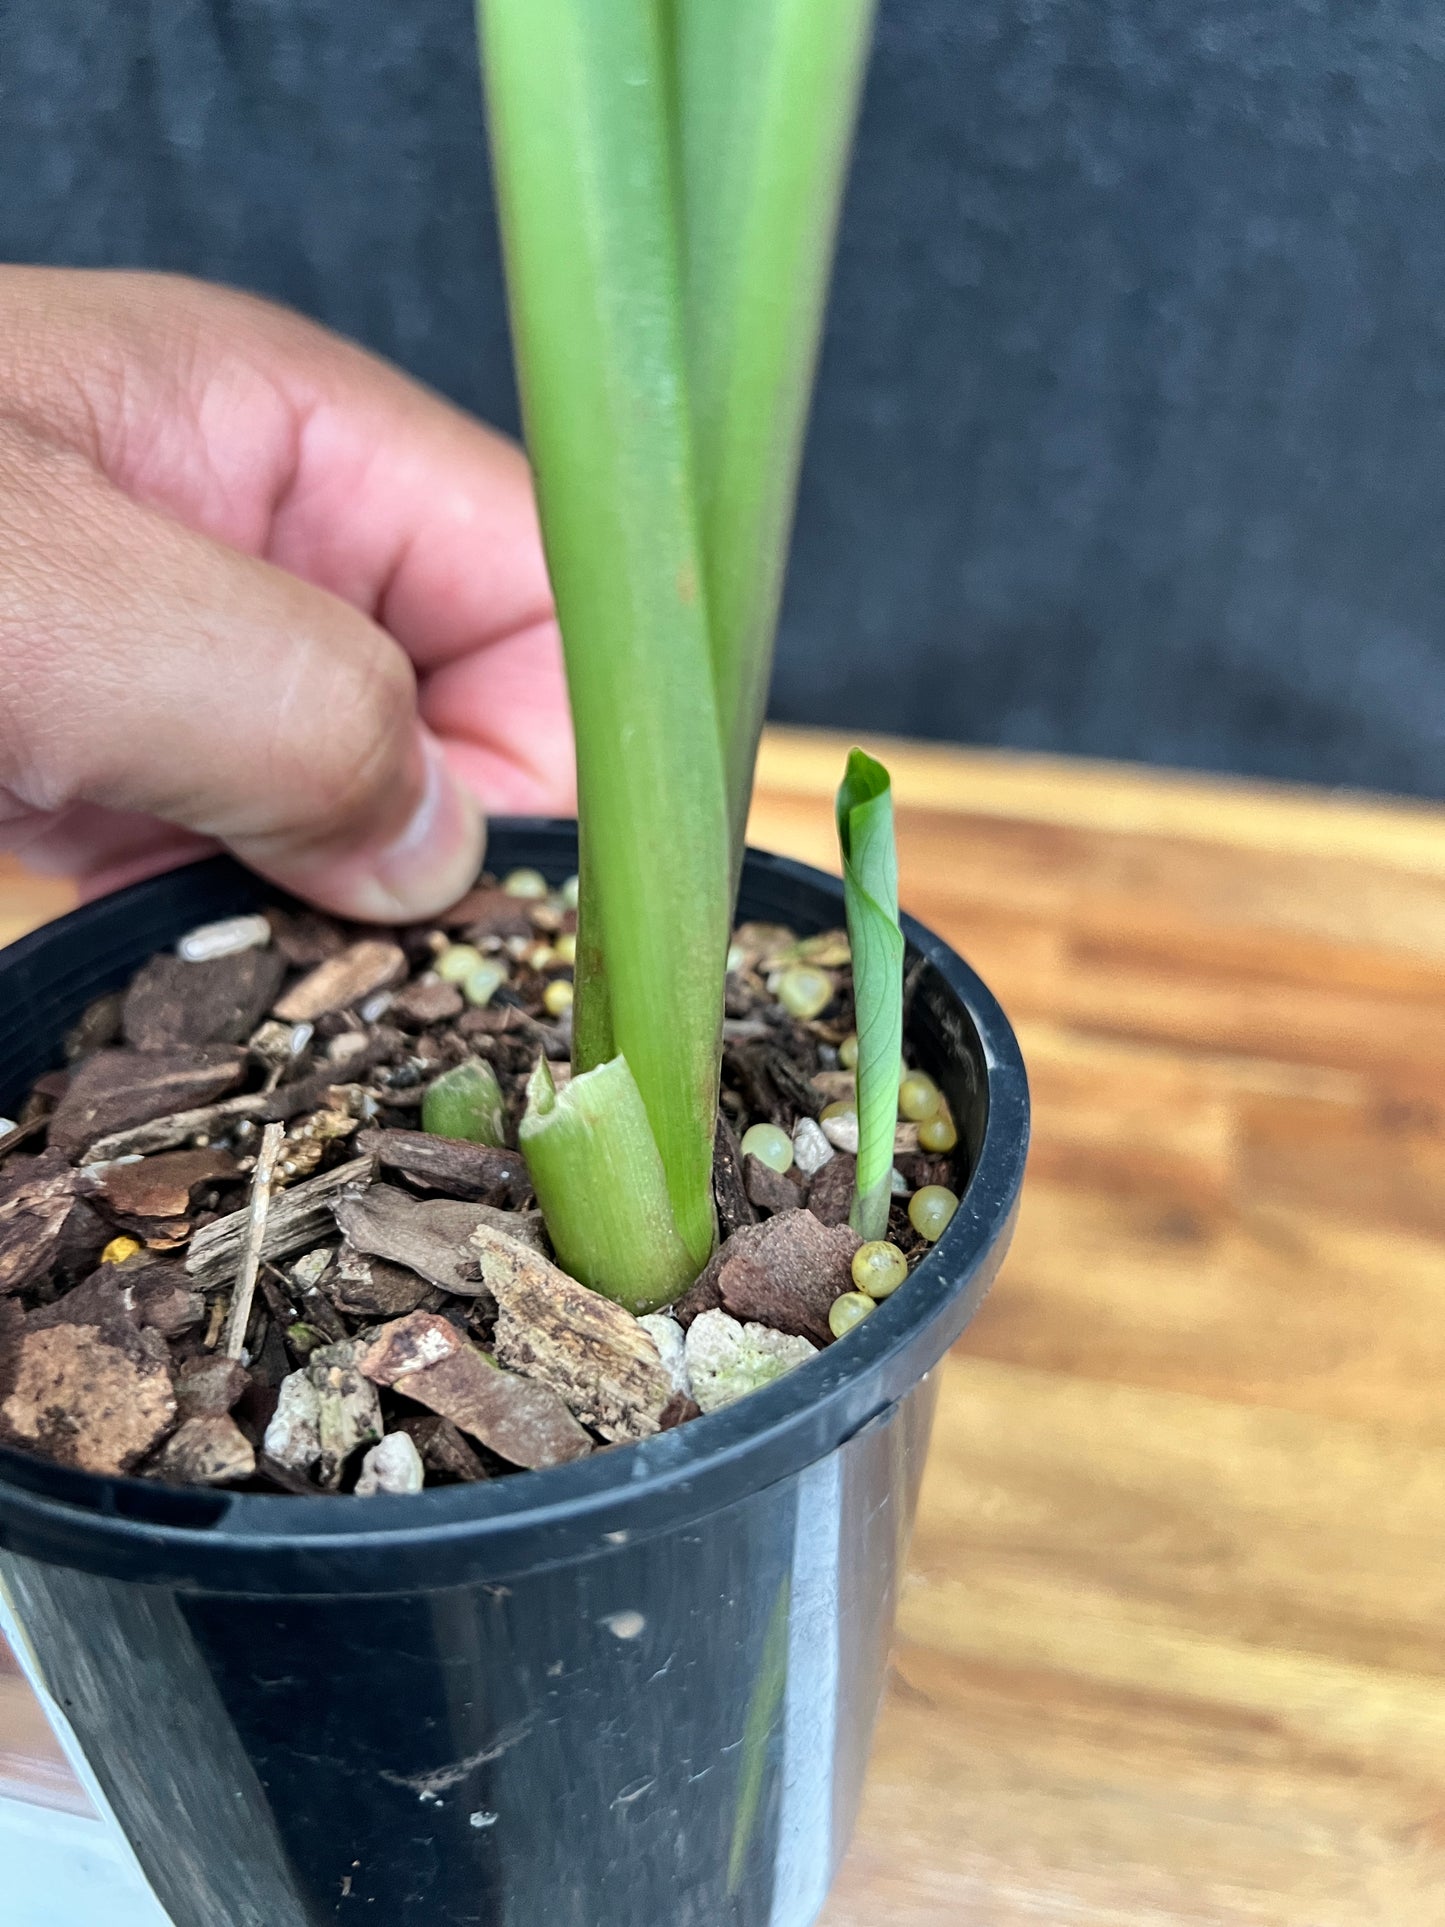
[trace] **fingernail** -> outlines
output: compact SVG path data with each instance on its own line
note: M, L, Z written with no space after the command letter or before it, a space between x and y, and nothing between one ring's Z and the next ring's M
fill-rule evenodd
M356 905L353 914L382 921L424 918L445 909L471 887L480 871L486 843L485 823L475 800L448 768L440 743L425 729L419 732L425 774L420 798L408 824L394 839L359 865L351 895Z

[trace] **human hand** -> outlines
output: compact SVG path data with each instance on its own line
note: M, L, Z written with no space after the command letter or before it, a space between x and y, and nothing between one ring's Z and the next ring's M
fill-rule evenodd
M167 276L0 268L0 842L34 867L76 876L92 895L222 844L264 875L338 913L382 921L427 916L462 894L479 868L485 835L475 799L490 811L570 812L576 784L560 651L526 462L516 447L365 353L294 315L227 290Z

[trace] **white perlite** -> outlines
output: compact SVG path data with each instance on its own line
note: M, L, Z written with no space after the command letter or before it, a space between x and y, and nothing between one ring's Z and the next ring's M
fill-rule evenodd
M856 1155L859 1143L859 1129L857 1115L850 1111L822 1120L821 1129L827 1140L835 1149Z
M276 1410L267 1426L263 1440L265 1452L284 1466L299 1472L306 1472L320 1458L320 1397L305 1369L290 1373L281 1383Z
M794 1164L804 1176L812 1176L834 1156L834 1148L821 1125L810 1116L804 1115L798 1121L793 1134Z
M176 948L179 958L189 962L211 961L253 948L267 947L271 939L270 925L262 914L248 914L235 916L196 927L179 939Z
M398 1431L390 1434L366 1452L355 1488L356 1495L362 1497L384 1494L408 1494L422 1491L424 1483L424 1465L414 1442L406 1432Z
M693 1396L691 1381L687 1367L685 1334L677 1322L670 1314L663 1312L640 1316L637 1320L638 1325L651 1336L675 1391L688 1398Z
M757 1323L743 1324L719 1309L699 1314L687 1331L685 1354L695 1400L704 1414L713 1412L777 1379L814 1356L815 1348L807 1338L780 1333Z

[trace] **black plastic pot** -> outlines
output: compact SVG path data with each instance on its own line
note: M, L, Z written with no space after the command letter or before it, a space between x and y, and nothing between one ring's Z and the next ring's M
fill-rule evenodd
M945 1089L970 1153L971 1175L961 1207L933 1255L864 1326L793 1374L720 1414L560 1469L403 1498L309 1500L188 1491L78 1474L0 1450L0 1573L41 1674L175 1927L309 1927L346 1920L409 1927L807 1927L819 1910L852 1828L935 1401L931 1371L965 1326L1000 1264L1014 1221L1029 1128L1026 1080L1014 1036L990 992L947 946L910 921L910 1049ZM60 1036L81 1007L191 925L275 894L220 859L152 881L78 911L0 954L0 1110L58 1060ZM744 871L742 914L813 930L842 923L841 886L801 865L754 853ZM490 860L562 878L575 867L575 825L515 821L493 826Z

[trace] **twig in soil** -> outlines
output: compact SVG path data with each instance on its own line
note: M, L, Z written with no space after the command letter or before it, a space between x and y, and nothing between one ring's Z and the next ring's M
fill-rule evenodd
M277 1121L265 1127L253 1174L248 1221L234 1295L225 1331L223 1349L226 1356L239 1359L243 1350L257 1279L275 1175L285 1137L285 1125Z
M280 1261L335 1236L330 1207L331 1200L349 1186L367 1184L375 1171L375 1160L363 1156L286 1189L277 1199L269 1217L261 1256ZM223 1285L232 1277L244 1246L248 1218L244 1208L203 1227L192 1239L184 1265L200 1289L210 1291Z

